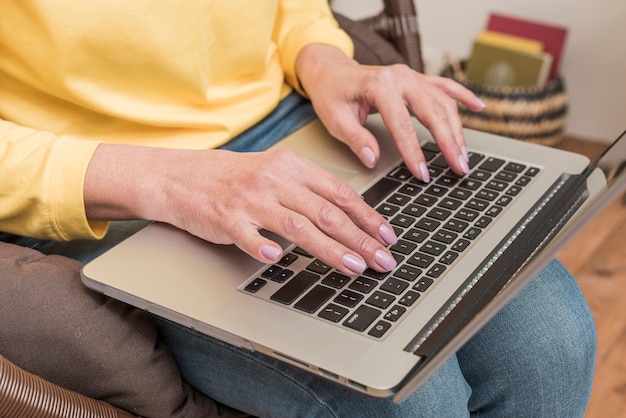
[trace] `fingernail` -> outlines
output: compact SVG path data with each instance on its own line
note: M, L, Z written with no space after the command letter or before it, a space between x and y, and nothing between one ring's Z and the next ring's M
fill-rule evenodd
M396 267L397 264L395 258L390 254L382 250L378 250L375 254L375 259L377 264L382 268L387 271L389 271Z
M263 245L261 249L261 252L263 256L275 262L279 260L282 254L282 250L270 245Z
M379 233L382 239L389 245L394 245L397 243L398 239L393 229L384 224L382 225L381 225L379 229Z
M458 161L460 165L463 172L463 173L468 174L469 172L469 168L468 164L462 154L458 156Z
M345 267L356 274L363 273L367 267L365 261L351 254L347 254L342 257L342 262Z
M430 181L430 177L428 168L426 164L427 163L422 162L420 163L419 164L419 168L421 176L421 180L425 183L427 183Z
M462 146L461 151L464 158L467 163L469 164L469 157L468 153L467 148L466 146Z
M485 109L487 106L486 105L480 98L476 98L476 103L482 108L480 109Z
M367 167L372 168L375 166L375 155L372 149L368 147L364 147L361 151L361 157L362 161L366 164Z

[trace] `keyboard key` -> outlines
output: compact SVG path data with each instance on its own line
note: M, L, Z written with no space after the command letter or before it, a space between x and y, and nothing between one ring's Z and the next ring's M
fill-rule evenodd
M399 180L403 182L409 180L412 176L412 175L408 169L408 168L403 165L401 165L389 173L388 176L389 177Z
M324 263L320 260L316 259L310 263L306 268L311 271L322 275L328 273L326 272L330 271L331 267Z
M469 225L469 223L468 222L456 219L449 219L443 226L443 228L456 232L461 232L466 229Z
M389 321L395 322L406 312L406 308L402 306L396 305L391 309L384 315L384 319L388 320Z
M446 265L450 265L458 258L459 254L453 251L447 251L438 261Z
M535 177L540 171L540 169L536 167L530 167L526 170L525 174L526 176Z
M335 294L335 290L325 286L317 285L297 302L294 306L294 308L304 311L308 313L313 313L316 311Z
M372 327L368 333L368 335L372 336L376 338L380 338L390 329L391 325L391 323L381 320L380 320Z
M484 159L484 155L479 153L471 152L468 153L469 159L469 164L470 169L473 169L478 163Z
M460 239L450 248L455 251L460 252L464 251L470 244L471 242L466 239Z
M400 206L403 206L410 201L410 197L399 193L394 194L388 198L386 202Z
M394 275L397 277L410 282L414 281L418 277L419 277L422 272L423 271L419 269L405 264L398 267L394 273Z
M400 215L396 215L393 219L390 220L390 224L398 226L402 228L407 228L409 227L415 222L416 218L402 214L398 214Z
M266 280L260 278L256 278L244 288L245 291L251 293L255 293L260 289L267 284Z
M448 188L440 186L436 184L433 184L425 190L425 193L427 193L434 196L440 197L446 194L449 190Z
M413 305L421 295L417 292L413 291L407 291L401 298L398 302L398 303L409 307Z
M392 216L399 211L400 207L384 202L377 208L376 209L378 213L387 218Z
M421 190L422 189L418 186L410 183L402 186L398 191L405 194L412 196L416 196Z
M481 229L475 227L471 227L469 230L464 233L463 238L469 239L472 240L476 238L481 232Z
M478 217L479 214L480 213L474 210L468 209L463 208L465 209L460 209L454 216L458 218L465 221L472 222Z
M277 264L282 265L280 266L286 267L290 265L298 259L297 255L293 253L287 253L289 254L285 254Z
M425 194L420 195L414 199L413 203L415 203L428 207L435 205L438 200L435 196L433 196Z
M510 162L505 165L504 169L510 171L517 173L521 173L525 170L526 166L523 164L518 163L514 162Z
M294 301L301 295L319 279L319 276L307 271L301 271L270 297L271 300L285 304L290 304Z
M319 312L318 316L320 317L333 322L339 322L349 311L349 309L330 303Z
M431 278L427 277L422 277L413 287L413 289L419 292L425 292L434 282L435 281Z
M439 221L435 220L434 219L422 218L414 225L418 228L431 232L438 228L439 227L441 223Z
M451 244L458 236L459 235L455 233L441 229L434 234L433 233L432 239L439 242L446 244Z
M363 194L363 198L370 206L374 207L383 200L402 183L399 182L386 177L381 179Z
M469 200L465 206L470 209L473 209L478 211L482 211L486 209L488 207L489 203L486 201L477 198L473 198Z
M350 308L355 306L363 299L363 295L349 290L343 290L332 302L338 303L344 306L350 307Z
M428 236L428 233L425 231L413 228L412 228L403 235L402 237L408 240L419 243L423 242Z
M416 217L420 217L421 216L425 213L427 209L423 206L415 204L412 203L404 208L402 211L402 213Z
M499 180L505 181L510 183L516 179L517 175L515 173L503 170L498 173L495 178Z
M393 252L398 252L407 255L411 253L417 246L416 244L402 239L399 239L397 243L389 249Z
M462 202L459 200L448 197L445 197L440 201L439 206L446 209L451 210L456 210L457 208L461 206Z
M434 219L441 221L442 221L448 218L452 213L450 210L445 209L438 207L434 208L428 212L427 216Z
M508 185L508 183L504 181L500 180L495 180L495 179L486 183L485 187L498 191L502 191L505 190Z
M406 262L417 267L423 268L427 268L434 260L434 257L424 254L418 252L418 253L413 254Z
M490 224L493 219L493 218L485 216L484 216L480 218L479 218L474 225L477 227L485 229L483 228L485 228Z
M395 300L395 298L389 294L379 291L375 291L366 301L367 304L372 305L379 308L384 309L388 308Z
M489 179L490 176L491 178L491 173L486 171L480 170L476 170L470 174L469 177L476 180L485 181Z
M425 253L428 254L436 256L440 255L442 252L446 250L446 246L444 244L428 240L420 249L420 251Z
M409 285L406 281L401 280L391 277L386 280L381 286L380 289L396 295L400 295Z
M362 276L358 276L347 288L366 294L372 291L376 286L378 282L374 280Z
M426 275L432 278L439 278L446 268L446 266L438 263L435 263L426 273Z
M504 163L506 161L493 157L489 157L480 165L480 169L482 169L487 171L494 172L498 170Z
M489 216L494 217L498 216L501 212L503 208L499 206L492 206L484 213Z
M456 188L450 192L449 196L455 198L463 200L465 200L472 196L472 192L469 190L461 188Z
M351 279L347 276L335 271L333 271L326 277L322 280L322 284L330 286L334 288L339 289L345 286Z
M474 191L479 189L483 184L483 182L469 178L464 178L459 184L460 187L470 190Z
M347 318L343 323L343 325L349 328L359 331L363 331L382 313L379 310L365 305L361 305L351 314Z

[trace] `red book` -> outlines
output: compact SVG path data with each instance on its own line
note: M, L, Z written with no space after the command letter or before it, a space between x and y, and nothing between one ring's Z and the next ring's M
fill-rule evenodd
M548 80L552 80L557 76L567 33L566 28L524 19L494 13L490 14L487 26L487 30L503 33L535 40L542 42L544 46L544 52L551 54L553 58L551 67L548 76Z

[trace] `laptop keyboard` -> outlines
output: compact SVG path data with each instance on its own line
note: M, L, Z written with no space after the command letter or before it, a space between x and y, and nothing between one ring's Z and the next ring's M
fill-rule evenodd
M313 257L303 249L296 247L287 252L277 264L268 266L243 284L241 289L298 311L377 339L387 334L462 255L532 180L540 172L538 168L477 153L469 153L470 174L461 178L451 171L435 143L427 143L422 148L428 162L431 182L426 184L413 177L405 165L401 164L372 186L363 194L363 198L392 224L399 239L390 249L399 264L392 272L381 273L368 269L358 277L348 277Z

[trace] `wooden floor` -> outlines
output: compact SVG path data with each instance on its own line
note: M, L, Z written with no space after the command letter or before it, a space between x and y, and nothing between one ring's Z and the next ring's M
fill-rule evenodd
M586 418L626 418L626 206L623 200L619 198L559 253L558 257L574 276L581 287L588 301L596 322L598 335L598 350L595 381ZM606 147L597 143L566 137L557 147L572 150L595 158Z

